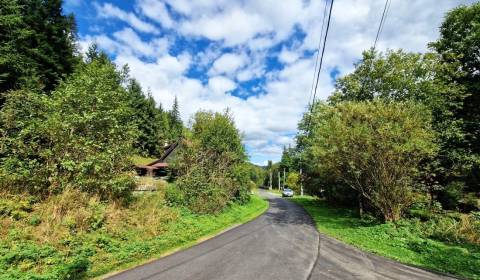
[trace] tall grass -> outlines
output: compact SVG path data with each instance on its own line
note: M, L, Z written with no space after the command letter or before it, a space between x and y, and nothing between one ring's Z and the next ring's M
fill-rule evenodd
M128 206L118 203L106 203L94 196L89 196L76 190L67 190L59 195L52 196L44 201L37 201L28 196L8 195L0 195L0 279L82 279L98 276L111 271L131 266L161 255L170 250L192 244L198 239L219 231L233 224L243 222L265 211L268 203L257 197L253 197L250 202L244 205L233 204L217 215L196 215L183 208L167 206L163 188L156 192L144 192L136 194Z

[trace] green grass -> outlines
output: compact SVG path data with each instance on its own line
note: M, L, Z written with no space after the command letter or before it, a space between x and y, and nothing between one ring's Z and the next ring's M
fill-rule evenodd
M145 157L138 155L131 157L132 162L136 165L146 165L152 162L158 158Z
M191 246L234 225L243 223L252 219L264 212L268 207L268 202L255 195L244 205L233 203L218 215L196 215L185 209L167 206L161 192L136 195L135 200L128 208L118 207L75 194L60 196L49 201L31 204L13 209L7 199L0 198L0 209L7 209L11 208L20 214L7 216L0 211L0 279L82 279L99 277L110 272L128 268L162 256L179 249ZM49 219L60 209L62 209L62 217L58 221ZM16 205L23 200L19 197L18 201L11 200Z
M327 235L367 251L399 261L406 264L414 265L433 270L452 274L471 279L480 279L480 246L472 244L460 243L446 243L425 237L419 229L418 221L412 221L406 220L396 225L389 223L381 223L374 221L367 221L359 219L352 210L332 207L325 202L308 196L292 198L292 200L304 207L314 220L319 231Z
M264 212L268 207L268 202L255 195L251 197L251 201L244 205L234 204L217 216L213 215L195 215L185 210L181 210L181 216L176 222L171 224L165 232L157 237L149 240L139 240L134 243L124 244L124 253L133 255L132 259L119 258L115 255L111 255L111 259L105 264L102 262L97 262L87 276L93 277L98 276L114 270L126 269L145 262L154 258L160 257L171 252L190 247L196 244L200 241L207 239L232 226L250 221ZM140 248L140 254L137 253L135 248Z

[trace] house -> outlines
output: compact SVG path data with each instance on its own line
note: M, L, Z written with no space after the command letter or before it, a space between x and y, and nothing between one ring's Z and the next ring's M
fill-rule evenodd
M180 140L179 142L175 142L169 145L165 146L162 156L158 159L146 165L136 165L135 167L139 176L156 176L161 177L166 176L168 172L169 162L171 162L175 155L177 150L180 146Z

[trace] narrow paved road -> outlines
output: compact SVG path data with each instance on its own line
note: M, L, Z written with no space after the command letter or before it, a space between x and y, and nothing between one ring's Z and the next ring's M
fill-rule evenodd
M198 279L203 280L224 279L255 280L272 279L276 280L335 279L450 279L435 274L387 260L383 258L364 253L318 233L311 219L305 211L294 203L265 192L261 194L269 200L270 206L266 213L246 224L242 225L193 247L113 276L109 279L115 280L144 279L163 279L167 280Z

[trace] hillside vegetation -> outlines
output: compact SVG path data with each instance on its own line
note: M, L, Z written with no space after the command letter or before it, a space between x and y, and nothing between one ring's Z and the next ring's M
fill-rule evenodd
M180 105L175 97L171 110L166 110L154 101L151 92L144 92L138 82L129 75L128 65L117 65L93 43L83 55L76 48L75 16L63 14L61 1L25 0L5 0L0 5L0 159L0 279L85 279L136 264L174 249L192 244L196 240L252 218L265 210L268 203L251 194L260 168L248 163L241 136L229 112L219 113L200 111L193 117L190 126L185 126L180 117ZM168 183L159 183L153 178L137 179L133 164L145 164L162 155L165 144L180 143L181 148L169 171ZM133 190L145 180L157 184L157 192L140 194Z
M321 231L364 249L405 262L470 278L479 279L480 211L480 97L480 58L477 53L480 42L480 2L468 6L462 5L448 12L441 26L438 40L429 44L429 52L414 53L399 49L382 52L372 49L364 51L362 59L357 62L353 71L336 80L335 89L327 100L312 104L299 123L295 147L285 147L281 162L267 166L267 174L273 173L273 182L277 182L279 174L285 169L293 187L302 185L309 194L316 196L319 200L297 199L314 217ZM294 180L300 170L303 174L299 181Z
M245 204L233 203L216 215L207 214L199 215L180 207L170 207L164 197L164 189L157 192L135 195L127 208L119 204L102 202L97 196L90 196L77 190L66 190L62 194L51 196L47 200L39 202L32 196L11 196L3 194L0 200L0 279L81 279L93 277L141 263L175 249L191 245L200 238L214 234L232 225L247 221L262 213L268 206L267 202L255 196Z

